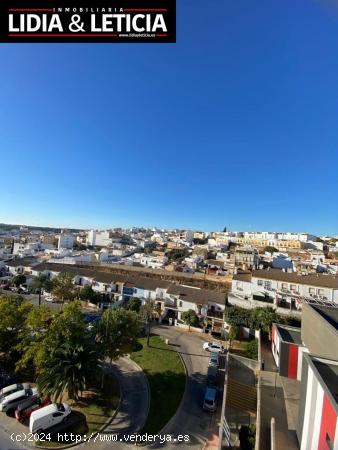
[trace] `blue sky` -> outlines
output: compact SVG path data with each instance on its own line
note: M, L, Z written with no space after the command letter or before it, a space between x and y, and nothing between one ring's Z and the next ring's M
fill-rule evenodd
M83 227L103 227L136 225L204 229L283 230L338 234L338 10L333 1L301 0L251 0L208 0L178 0L176 44L0 45L0 130L1 182L0 222Z

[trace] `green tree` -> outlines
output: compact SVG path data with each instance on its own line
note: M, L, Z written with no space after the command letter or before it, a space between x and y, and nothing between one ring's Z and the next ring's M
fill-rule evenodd
M82 300L87 300L92 303L96 304L100 302L102 298L102 295L98 292L94 291L92 287L88 285L81 288L79 296Z
M197 316L195 311L191 309L189 309L189 310L182 313L182 320L183 320L185 324L189 326L189 333L190 331L190 327L193 326L198 326L199 324L199 320Z
M224 320L230 325L234 325L239 326L241 325L246 327L250 327L251 321L252 310L250 310L242 308L235 306L231 307L229 307L225 309L224 314Z
M240 449L245 450L254 450L255 446L255 441L256 429L255 425L242 425L239 431Z
M93 379L99 365L98 355L94 346L89 339L83 339L81 343L72 344L71 342L64 342L61 346L54 348L46 360L44 366L37 379L38 385L41 391L50 396L56 401L60 402L66 391L69 398L76 401L79 397L79 393L85 390Z
M39 298L38 303L39 301L39 307L41 304L41 297L42 291L43 289L49 292L52 290L53 286L51 281L46 274L41 273L38 275L33 277L32 283L31 284L31 288L38 291Z
M27 316L32 307L29 303L24 300L20 296L12 297L2 296L4 297L0 297L0 353L11 354L15 351L19 341L19 334L24 331Z
M110 361L131 352L135 345L139 329L139 318L137 313L123 308L110 309L110 308L104 311L101 318L97 323L95 329L97 340L102 346L104 356L110 359Z
M231 349L231 345L232 341L237 339L239 335L240 327L237 325L232 325L230 329L228 337L229 339L229 346Z
M53 288L52 292L55 297L61 299L63 304L66 301L72 301L75 297L75 290L73 282L73 274L65 272L60 272L53 280Z
M26 282L26 276L23 274L19 274L15 276L14 277L12 280L13 284L18 288L21 285Z
M38 347L37 351L34 357L35 370L37 374L43 372L45 362L53 351L57 348L68 343L71 345L78 345L82 344L83 340L90 337L90 333L84 321L80 303L76 301L66 304L62 312L55 315L49 326L48 331Z
M271 339L271 329L272 323L278 321L278 316L273 308L269 307L261 307L255 308L251 311L251 317L250 328L255 329L260 329L269 335L269 339Z
M38 308L34 307L29 311L26 317L25 326L19 331L19 342L17 346L18 351L21 353L21 358L16 365L16 369L19 370L25 369L29 367L35 367L35 361L39 353L40 347L48 332L51 323L56 313L46 306L43 306Z
M246 356L249 358L257 360L258 358L258 344L256 339L254 340L252 340L246 343Z
M279 250L275 247L271 246L267 246L264 248L264 252L268 252L272 254L275 253L279 252Z
M129 310L137 312L137 313L140 312L141 304L141 300L137 297L132 297L127 301L126 308L128 310Z
M183 249L177 248L179 249L173 249L166 252L166 256L168 257L168 261L171 262L175 261L179 262L183 260L185 257L189 256L189 250L186 248L181 248Z

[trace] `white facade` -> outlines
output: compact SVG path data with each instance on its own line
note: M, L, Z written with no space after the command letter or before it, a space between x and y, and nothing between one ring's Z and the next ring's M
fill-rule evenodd
M67 233L61 233L58 237L58 249L64 248L68 249L72 249L75 241L75 238L73 234Z
M234 295L233 300L240 298L247 301L252 301L255 295L257 300L260 296L263 301L257 301L253 304L257 307L257 303L262 303L261 306L264 306L263 299L269 297L273 300L273 305L278 306L281 301L290 304L290 310L292 303L296 309L301 310L303 299L326 301L338 304L338 288L324 287L314 282L308 283L293 281L286 281L277 280L273 278L259 278L254 272L250 281L235 279L232 280L231 294ZM268 303L265 306L273 306ZM300 280L303 277L299 275ZM230 304L231 300L229 296Z
M112 240L110 237L110 232L108 231L101 231L91 230L87 232L87 237L86 241L87 245L94 246L108 246L112 244Z
M295 241L306 242L311 239L315 237L306 233L294 233L288 232L286 233L278 233L277 235L277 239L280 240L291 240Z
M159 269L163 267L168 260L168 258L164 256L157 256L147 255L136 253L134 255L133 261L138 263L146 267L148 267L154 269Z

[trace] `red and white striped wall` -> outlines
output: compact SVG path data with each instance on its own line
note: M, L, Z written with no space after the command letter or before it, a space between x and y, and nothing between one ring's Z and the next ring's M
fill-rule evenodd
M303 352L309 352L306 348L293 343L283 341L279 332L276 324L273 324L272 329L272 352L277 366L279 370L279 374L286 377L299 380L301 379L302 370Z
M338 450L338 417L336 408L333 404L334 400L329 395L327 390L319 380L320 378L317 371L310 365L308 365L307 376L302 382L306 382L306 389L304 392L304 405L302 399L300 405L303 409L302 414L303 418L301 434L298 438L300 443L300 450Z

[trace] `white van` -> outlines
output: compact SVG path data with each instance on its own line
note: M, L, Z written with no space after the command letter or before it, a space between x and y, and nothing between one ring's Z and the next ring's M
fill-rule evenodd
M216 411L217 407L217 390L213 388L207 388L206 391L204 399L203 408L205 410L213 412Z
M0 390L0 402L1 400L1 399L13 393L23 389L27 389L30 388L30 384L28 383L20 383L18 384L14 384L7 386Z
M54 403L32 412L29 423L29 429L31 433L39 433L44 431L62 422L64 422L68 419L71 412L71 408L66 403L58 404Z
M38 396L38 392L37 388L30 388L28 389L23 389L10 394L4 397L0 400L0 411L4 412L8 411L6 412L14 411L20 403L24 401L29 397L34 396Z

